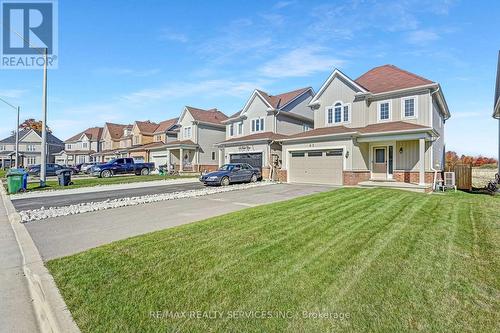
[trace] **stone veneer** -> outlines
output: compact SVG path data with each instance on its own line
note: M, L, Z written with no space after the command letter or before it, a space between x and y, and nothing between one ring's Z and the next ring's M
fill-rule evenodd
M360 182L366 181L370 179L370 171L344 171L343 174L343 185L352 186L352 185L356 185Z

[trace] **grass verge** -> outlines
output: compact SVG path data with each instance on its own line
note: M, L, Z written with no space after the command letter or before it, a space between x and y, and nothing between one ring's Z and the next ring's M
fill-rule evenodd
M432 195L381 189L341 189L334 191L244 210L226 215L117 242L68 257L49 261L47 265L82 332L325 332L396 332L400 331L447 332L455 331L490 332L499 330L500 264L500 197L459 193Z

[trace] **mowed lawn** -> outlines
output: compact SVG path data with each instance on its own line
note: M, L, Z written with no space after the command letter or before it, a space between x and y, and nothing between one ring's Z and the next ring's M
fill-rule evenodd
M495 332L500 330L500 197L454 193L429 195L391 190L350 188L337 190L270 205L253 208L196 223L132 238L46 263L82 332L395 332L410 331L433 332Z

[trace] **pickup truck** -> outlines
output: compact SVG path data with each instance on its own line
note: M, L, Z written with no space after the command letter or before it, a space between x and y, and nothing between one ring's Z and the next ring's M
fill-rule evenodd
M154 168L154 163L135 163L133 158L117 158L110 161L106 163L97 165L92 168L92 173L94 176L106 178L110 177L117 174L126 174L145 175L149 175Z

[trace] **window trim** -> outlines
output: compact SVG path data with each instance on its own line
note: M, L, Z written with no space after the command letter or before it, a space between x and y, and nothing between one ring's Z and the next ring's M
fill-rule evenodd
M416 96L409 96L405 97L402 97L401 100L401 119L417 119L418 117L418 97ZM405 102L406 100L410 100L413 99L414 101L414 115L412 116L406 116L405 113Z
M191 139L192 137L192 128L191 126L187 126L183 128L183 139ZM186 136L186 132L189 128L189 136Z
M384 100L382 101L378 101L377 104L377 122L387 122L392 121L392 100ZM381 119L380 117L381 109L381 105L387 103L388 105L389 118L387 119Z
M237 123L237 129L238 129L237 131L238 135L242 135L243 133L243 121L241 121Z
M352 107L351 103L344 103L343 101L337 100L339 101L335 101L332 105L326 107L325 110L325 126L333 126L345 124L349 124L351 123L352 115ZM340 107L340 121L338 122L335 121L335 109L336 107ZM347 107L348 109L348 121L344 121L344 108ZM332 110L332 121L330 124L329 119L329 111ZM339 105L336 104L341 104Z
M265 119L266 118L262 117L251 118L251 129L250 127L251 133L256 133L265 132ZM257 126L256 127L258 121L259 125L259 130L256 130ZM254 122L255 120L255 124Z
M233 123L232 123L228 125L229 129L229 135L230 137L234 136L234 127Z

